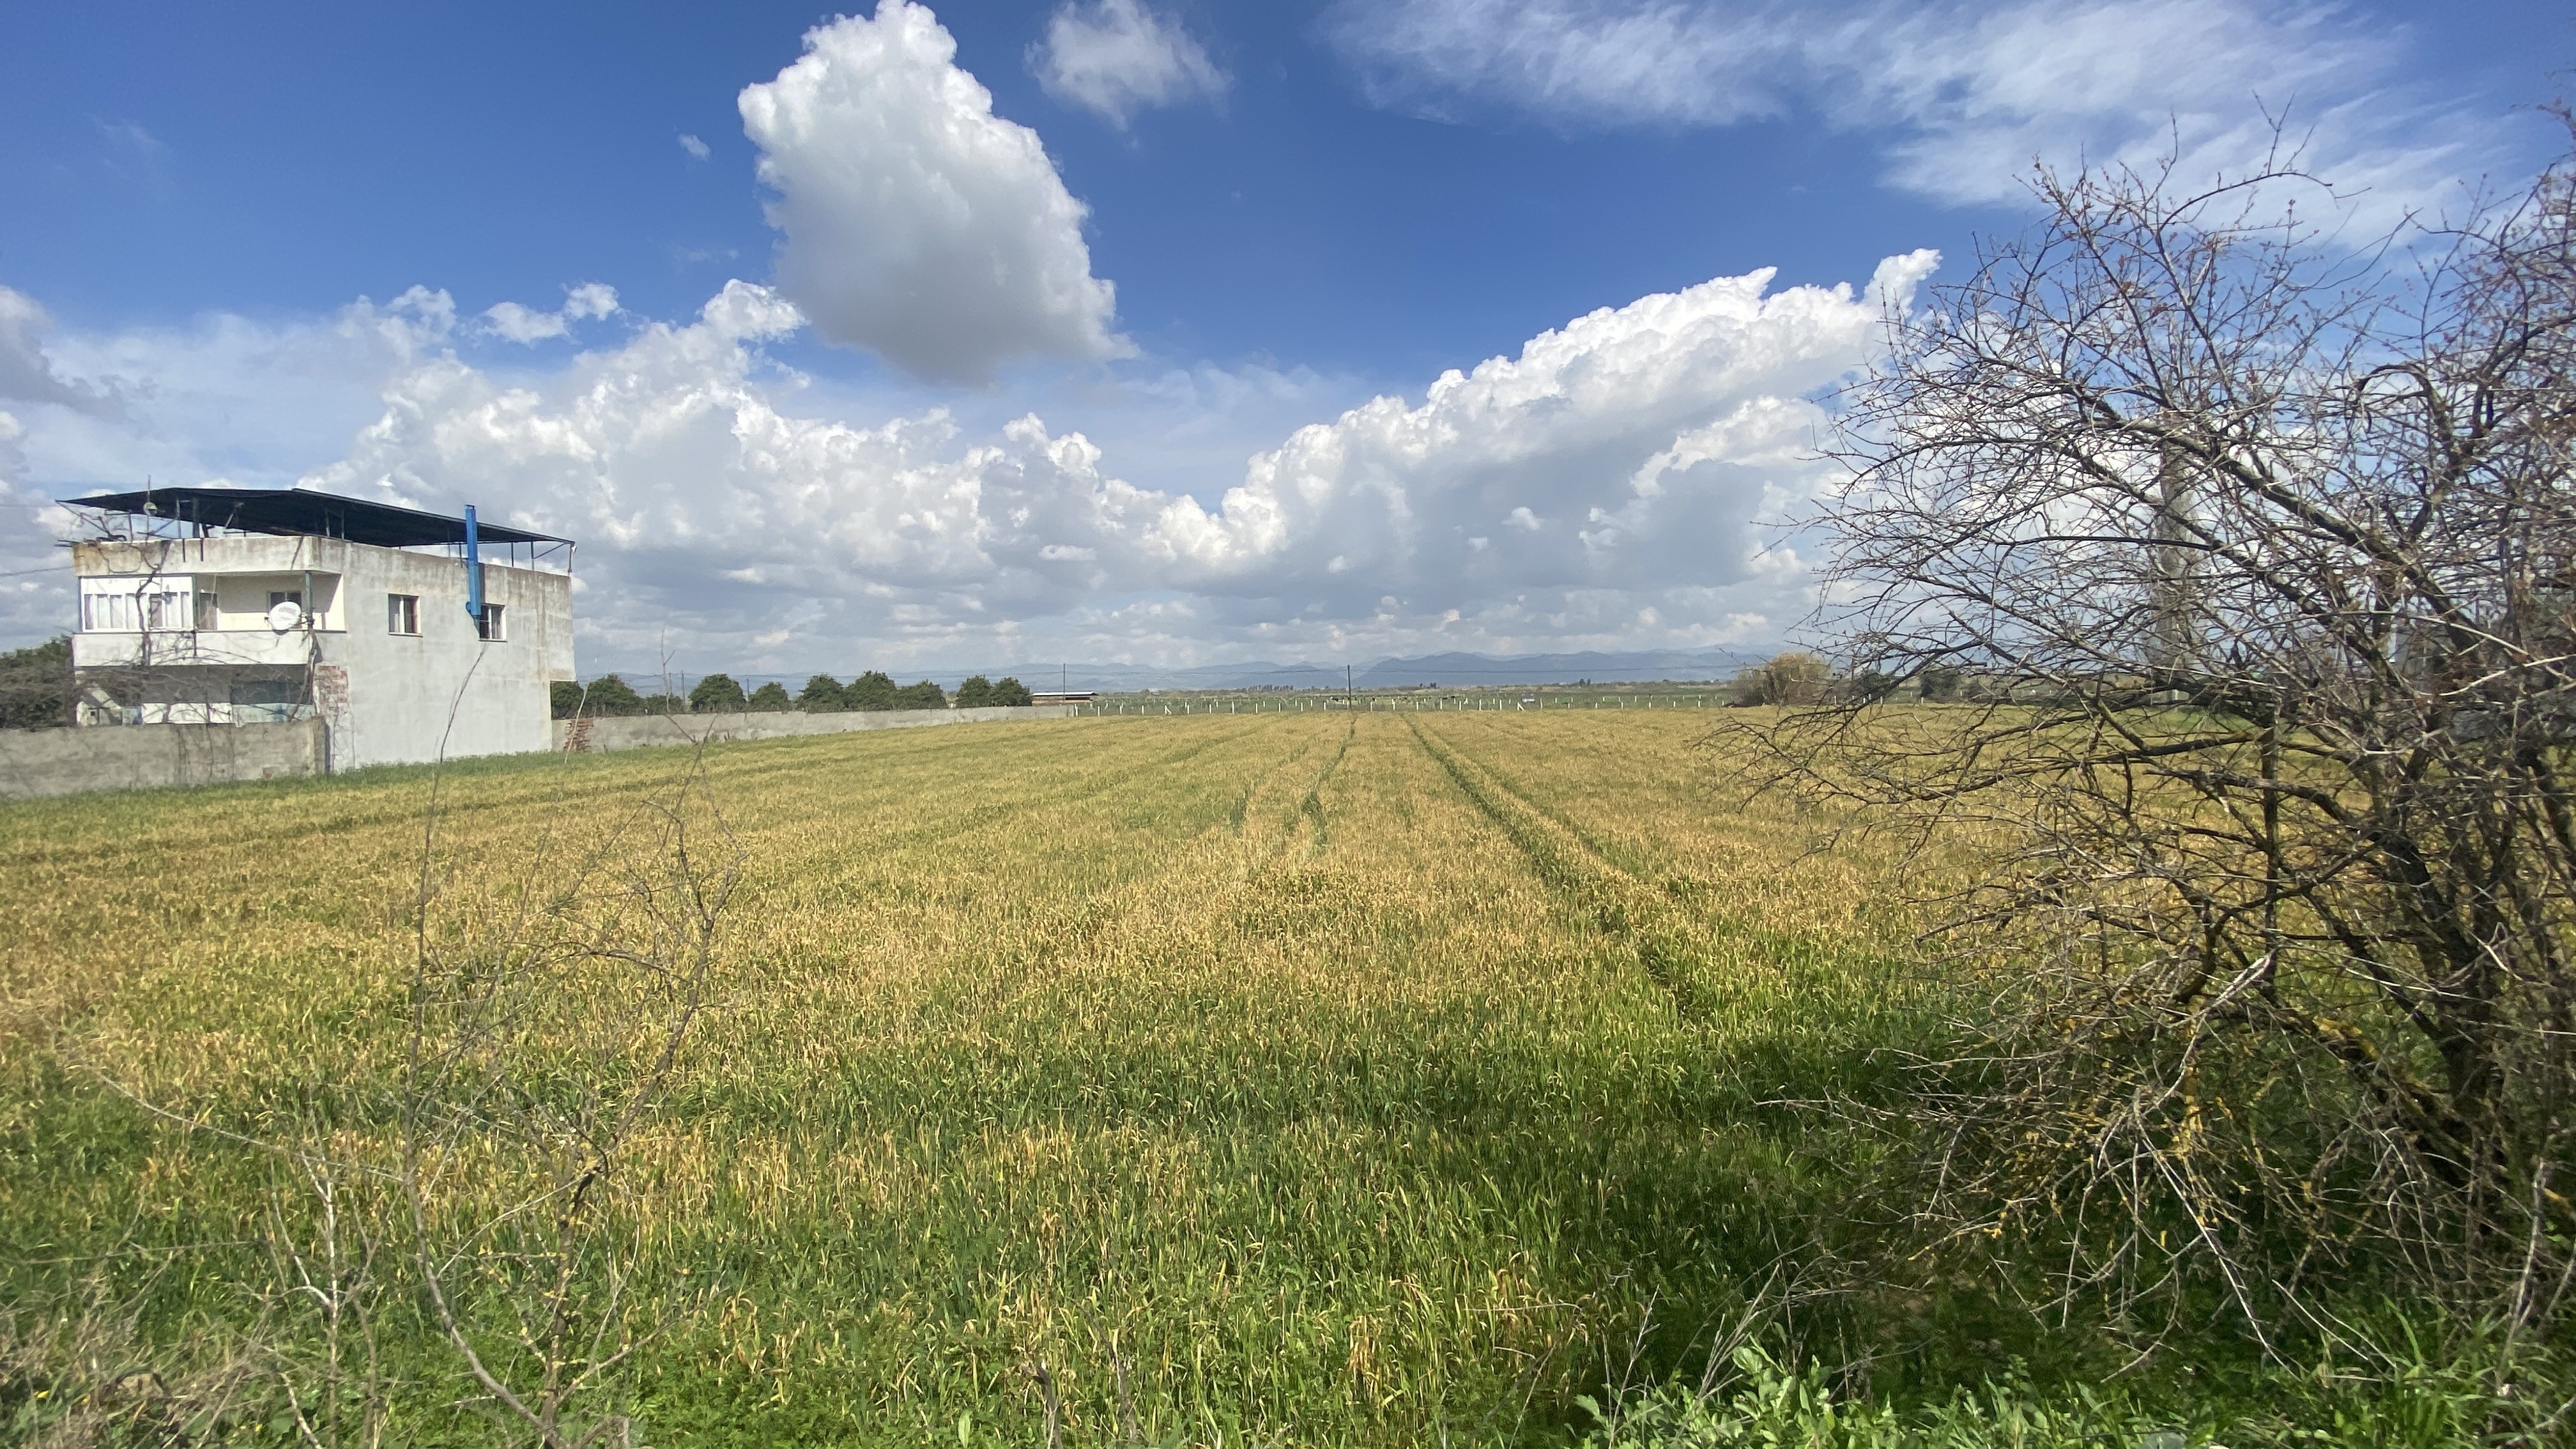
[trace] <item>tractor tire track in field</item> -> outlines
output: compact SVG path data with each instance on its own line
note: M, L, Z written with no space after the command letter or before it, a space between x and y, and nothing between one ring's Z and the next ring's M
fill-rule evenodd
M1314 843L1309 853L1319 851L1330 843L1328 823L1319 795L1345 758L1356 732L1356 717L1347 720L1345 732L1332 758L1307 791L1300 805L1300 817L1311 821L1314 833Z
M1303 835L1309 838L1302 856L1308 859L1330 842L1320 795L1346 757L1357 725L1347 724L1335 750L1305 787L1294 808L1286 811L1275 834L1267 835L1254 856L1246 878L1260 874L1274 863L1283 848ZM1233 811L1234 834L1241 838L1247 817L1254 816L1253 801L1263 790L1309 755L1319 742L1311 738L1249 785ZM1256 812L1266 819L1269 811Z
M1323 740L1316 736L1281 743L1268 727L1246 720L1233 727L1195 720L1181 740L1155 742L1150 757L1063 775L995 819L980 805L895 834L886 852L927 843L971 857L975 841L998 827L1027 831L1031 821L1135 785L1214 752L1218 769L1241 770L1251 779L1230 799L1218 795L1190 829L1121 829L1127 840L1151 843L1128 853L1123 871L1051 898L1026 900L1026 916L991 951L975 988L987 1007L1039 1010L1060 990L1130 950L1149 950L1169 925L1172 893L1179 887L1200 901L1236 892L1265 873L1268 864L1298 832L1299 819L1288 803L1304 785L1304 770ZM1274 753L1242 747L1279 744Z
M1005 801L984 802L925 817L904 828L878 837L881 851L918 844L959 842L983 831L1024 828L1026 819L1036 811L1075 804L1104 796L1141 777L1171 769L1209 751L1238 742L1257 732L1244 729L1197 741L1110 771L1070 775L1037 793Z
M1538 794L1522 786L1512 774L1486 759L1460 752L1462 758L1467 758L1502 791L1556 824L1581 843L1585 849L1643 886L1654 874L1652 863L1642 859L1637 851L1606 838L1561 808L1542 799ZM1481 717L1458 722L1480 728L1492 728Z
M1217 876L1203 881L1204 899L1239 899L1255 893L1290 869L1289 860L1310 860L1321 847L1322 813L1317 797L1346 756L1355 727L1347 726L1335 751L1300 789L1298 763L1309 760L1323 741L1312 735L1262 769L1231 806L1225 832L1238 847L1232 865L1217 867ZM1033 955L1027 965L1050 967L1096 953L1130 931L1159 932L1153 902L1174 884L1165 867L1195 853L1177 839L1172 848L1157 854L1149 865L1087 899L1051 935L1049 947ZM1204 843L1216 830L1213 825L1194 839ZM1247 732L1236 732L1219 742L1243 739Z
M1692 969L1704 952L1694 947L1696 935L1667 896L1636 876L1578 830L1515 789L1501 777L1425 729L1415 717L1405 719L1416 740L1474 806L1519 848L1538 875L1583 919L1631 952L1646 975L1664 991L1680 1017L1694 1024L1707 1021L1717 1006Z
M1308 738L1287 755L1266 768L1242 789L1229 813L1229 828L1236 837L1242 837L1254 803L1266 786L1305 757L1315 747L1316 741Z

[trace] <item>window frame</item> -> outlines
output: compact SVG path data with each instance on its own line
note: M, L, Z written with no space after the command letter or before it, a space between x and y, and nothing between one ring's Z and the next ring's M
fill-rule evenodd
M475 621L479 639L483 642L507 642L505 606L487 602L484 607L484 613Z
M388 634L399 637L420 637L420 596L388 592L387 597L388 604Z
M195 631L203 627L199 612L202 601L211 597L210 591L197 590L194 577L184 575L167 577L147 576L104 580L87 576L78 581L78 633L165 634Z

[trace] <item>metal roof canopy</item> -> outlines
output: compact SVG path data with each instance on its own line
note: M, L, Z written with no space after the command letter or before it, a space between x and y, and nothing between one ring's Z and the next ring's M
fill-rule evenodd
M398 506L301 489L250 489L207 487L170 487L59 500L66 506L149 517L235 531L337 538L361 544L395 548L440 545L462 546L466 540L464 520ZM478 537L488 544L567 545L573 540L479 521Z

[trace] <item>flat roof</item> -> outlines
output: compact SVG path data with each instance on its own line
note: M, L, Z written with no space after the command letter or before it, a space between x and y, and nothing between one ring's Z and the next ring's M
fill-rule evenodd
M368 545L395 548L465 543L463 518L302 489L250 489L215 487L171 487L59 500L66 506L173 520L241 532L337 538ZM570 544L572 540L478 520L476 530L481 541L498 544Z

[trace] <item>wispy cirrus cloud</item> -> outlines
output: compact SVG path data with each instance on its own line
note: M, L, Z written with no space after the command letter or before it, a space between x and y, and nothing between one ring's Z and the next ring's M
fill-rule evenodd
M1027 62L1044 90L1059 101L1086 109L1123 129L1140 110L1223 98L1228 79L1177 20L1158 14L1136 0L1095 0L1087 5L1068 0L1050 16L1044 40L1030 48Z
M2265 160L2279 119L2307 165L2353 197L2353 212L2370 223L2450 200L2455 182L2503 160L2493 108L2401 80L2409 35L2330 5L2272 7L2245 0L2030 0L1997 8L1842 0L1796 7L1725 0L1511 0L1344 0L1324 26L1374 104L1453 118L1501 112L1570 128L1714 128L1799 114L1879 137L1888 185L1949 204L2012 202L2034 158L2060 166L2112 160L2147 165L2171 153L2186 177L2242 174Z

